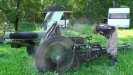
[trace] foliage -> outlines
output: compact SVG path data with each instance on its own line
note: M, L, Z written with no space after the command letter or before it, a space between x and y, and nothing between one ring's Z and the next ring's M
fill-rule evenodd
M7 19L11 22L15 22L14 21L16 17L16 16L20 17L20 21L37 22L35 23L42 22L44 16L44 12L43 10L50 6L54 4L57 4L66 8L71 9L74 13L73 12L74 17L78 18L82 16L83 16L87 17L90 23L93 23L100 22L105 18L107 18L108 9L112 7L113 7L113 2L112 2L113 0L87 0L86 1L82 0L0 0L0 11L1 9L3 13L6 14ZM131 8L131 12L132 12L133 6L133 1L131 0L115 0L113 1L115 1L115 7L126 6L130 8ZM20 1L20 5L18 8L17 5L17 1ZM133 14L131 14L131 19L133 18Z
M20 23L19 24L19 31L25 31L23 32L28 31L33 31L37 30L35 24L36 23L30 22L22 22Z

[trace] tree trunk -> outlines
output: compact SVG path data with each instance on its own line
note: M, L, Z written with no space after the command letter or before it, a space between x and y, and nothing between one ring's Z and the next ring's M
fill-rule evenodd
M19 16L20 12L18 11L20 8L20 4L21 0L16 0L16 5L17 7L16 12L17 10L16 18L14 23L15 29L15 31L18 31L18 25L20 17Z
M19 17L16 17L16 19L14 23L15 29L15 31L18 31L18 29Z

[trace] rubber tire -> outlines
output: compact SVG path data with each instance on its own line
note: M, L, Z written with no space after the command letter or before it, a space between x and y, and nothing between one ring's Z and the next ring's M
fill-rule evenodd
M38 71L43 72L51 71L55 71L57 66L57 63L53 62L52 62L51 58L47 57L50 55L48 55L47 52L48 51L50 50L47 50L49 46L53 43L59 42L63 44L61 44L65 49L63 50L67 50L70 51L71 47L72 49L73 41L70 39L62 36L56 35L58 36L54 36L50 37L42 42L39 47L36 54L35 58L36 66L38 70Z
M73 68L74 67L79 67L80 64L79 61L78 57L76 56L77 55L72 52L66 52L68 53L64 53L61 57L58 64L57 65L57 70L56 71L60 74L64 73ZM63 61L62 62L62 60L63 60ZM63 64L63 65L62 66L62 64Z

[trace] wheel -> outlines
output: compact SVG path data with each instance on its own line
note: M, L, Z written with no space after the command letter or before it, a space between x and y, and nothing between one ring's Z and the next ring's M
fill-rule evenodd
M71 52L68 52L62 55L57 63L57 71L60 75L61 74L76 66L78 67L80 63L79 64L79 59L77 57L75 53Z
M42 42L41 43L41 44L38 49L36 55L35 59L36 65L39 71L42 72L51 71L55 71L57 66L57 62L63 54L72 50L73 41L71 39L61 36L54 36L50 37Z

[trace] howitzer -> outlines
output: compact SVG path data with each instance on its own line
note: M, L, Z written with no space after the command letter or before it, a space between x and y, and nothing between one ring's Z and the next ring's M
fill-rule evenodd
M60 29L60 28L57 24L57 23L61 18L64 12L71 12L63 8L55 5L47 9L47 13L43 23L42 25L42 29L40 31L26 32L4 32L4 35L0 41L2 42L0 43L6 43L11 44L11 47L18 47L16 48L23 47L27 47L27 52L30 54L35 53L35 59L36 65L38 70L42 72L52 71L63 72L67 71L73 67L74 66L79 66L81 61L89 61L100 56L101 56L101 54L106 52L106 48L101 46L100 44L96 42L92 43L90 41L92 38L92 36L86 37L84 38L79 36L75 37L68 37L62 36ZM47 27L46 31L45 28L45 27ZM35 52L34 50L36 50L36 54ZM86 41L89 40L89 42Z
M47 13L42 24L42 27L40 31L26 32L5 32L7 30L4 30L4 35L1 38L0 43L9 44L11 44L11 47L19 48L22 47L27 47L27 51L31 53L28 54L31 54L34 49L34 47L37 47L49 37L53 35L61 35L61 32L59 26L57 26L57 23L61 18L64 12L72 12L68 10L65 10L64 8L54 5L56 6L53 6L47 9L46 10ZM4 28L5 29L7 29L6 25ZM57 10L58 9L60 10Z
M15 47L18 48L23 47L27 47L27 51L29 55L30 54L35 53L34 50L36 50L35 60L36 61L36 65L39 71L45 72L46 71L56 70L56 68L54 68L58 66L57 64L61 56L65 54L63 53L70 52L72 47L71 46L73 45L73 41L71 39L64 36L61 36L60 28L57 24L57 23L61 18L64 12L72 12L68 10L59 6L54 5L48 9L47 8L47 13L45 19L44 17L44 21L42 25L42 29L40 31L26 32L6 32L6 30L4 30L4 34L1 38L1 43L7 44L11 44L11 47ZM63 68L65 66L61 66L60 69L61 67ZM45 29L46 26L46 31ZM70 57L69 59L71 59ZM53 64L53 68L52 66Z

